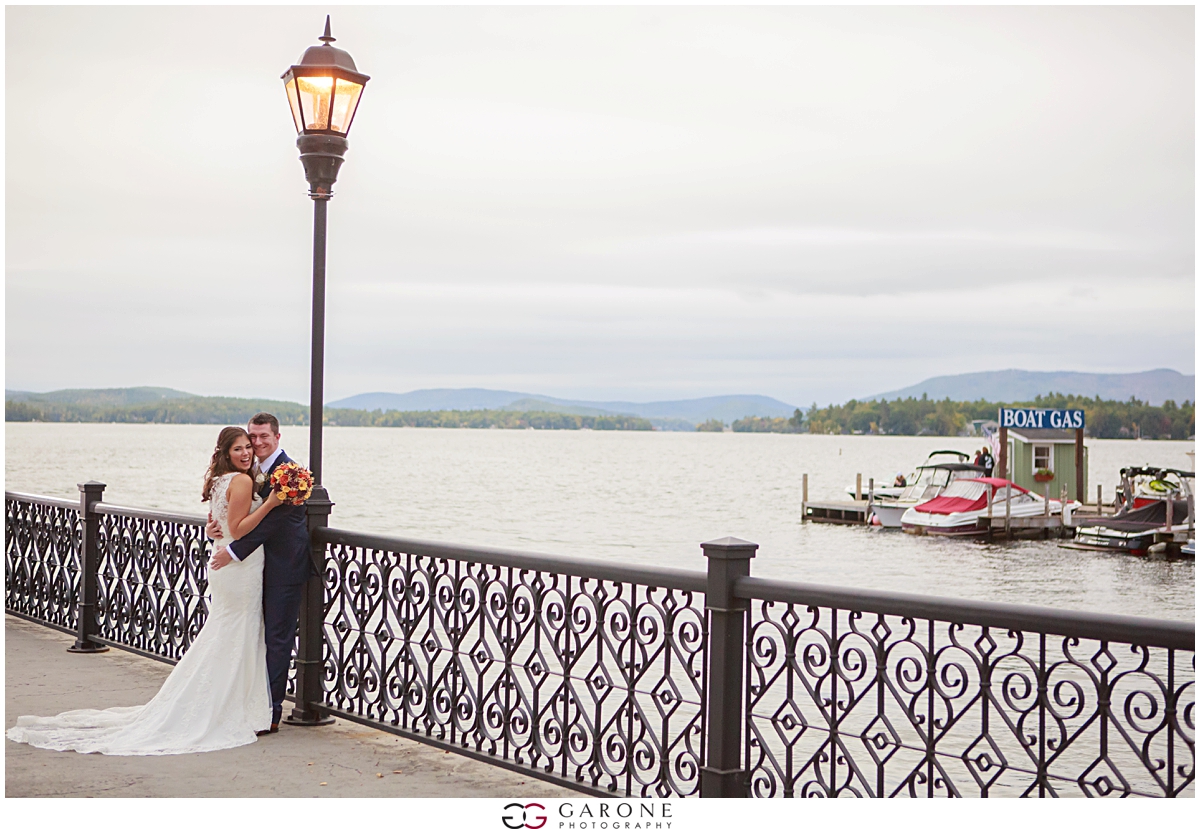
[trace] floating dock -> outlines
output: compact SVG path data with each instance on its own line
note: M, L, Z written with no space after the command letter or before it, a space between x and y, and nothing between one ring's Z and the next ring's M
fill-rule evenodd
M1008 527L1006 531L1006 519L1002 513L989 518L985 517L977 519L977 527L988 530L986 538L1006 537L1037 538L1047 539L1052 538L1073 537L1074 527L1064 526L1061 514L1014 517L1008 518Z
M806 522L847 525L862 525L867 523L869 506L867 501L846 500L833 502L808 502L802 503L802 521Z

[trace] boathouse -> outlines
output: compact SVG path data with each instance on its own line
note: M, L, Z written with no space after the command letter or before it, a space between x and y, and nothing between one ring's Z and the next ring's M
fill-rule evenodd
M1016 484L1039 494L1044 494L1046 481L1037 479L1036 475L1045 478L1047 473L1054 477L1049 481L1051 498L1058 499L1063 484L1067 486L1068 498L1082 500L1076 490L1075 457L1076 450L1074 430L1058 429L1030 429L1008 428L1008 455L1013 473L1007 477ZM1087 447L1083 447L1082 476L1086 492L1087 470Z
M1087 490L1087 449L1083 444L1084 413L1079 410L1001 409L999 437L1001 457L997 474L1035 493L1044 494L1048 483L1050 498L1059 498L1065 486L1068 499L1084 501Z

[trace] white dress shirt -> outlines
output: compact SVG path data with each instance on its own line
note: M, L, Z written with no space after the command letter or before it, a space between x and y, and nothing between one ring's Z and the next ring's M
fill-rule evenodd
M260 472L267 472L275 461L283 451L282 446L278 446L272 454L262 461L257 461ZM256 492L258 487L256 485Z
M252 469L252 476L256 475L258 470L265 474L283 451L281 446L277 446L276 450L269 456L261 461L256 460L257 470ZM242 561L232 550L232 541L226 549L229 554L234 560ZM253 492L257 492L259 488L256 480Z

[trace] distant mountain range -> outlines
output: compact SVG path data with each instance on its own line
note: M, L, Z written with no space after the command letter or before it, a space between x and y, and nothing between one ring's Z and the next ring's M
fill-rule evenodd
M1075 372L1037 372L1011 369L935 377L905 388L868 397L864 400L887 400L912 397L919 398L924 394L935 400L975 401L981 399L994 402L1029 401L1037 396L1052 393L1071 394L1125 402L1132 396L1155 406L1169 399L1179 403L1196 400L1195 375L1185 375L1170 369L1159 369L1136 373L1110 374Z
M626 401L581 401L517 392L472 388L468 389L428 389L399 394L378 392L357 395L328 403L331 408L371 410L421 411L495 409L517 411L542 411L586 415L621 414L645 417L660 428L686 428L713 419L728 423L747 416L770 417L790 417L797 407L770 397L758 395L730 395L681 400L641 403Z
M5 389L5 402L37 402L67 405L84 405L114 407L136 405L168 400L196 397L196 395L164 387L133 387L129 388L97 389L66 389L44 393L38 393Z
M731 395L653 402L571 400L522 392L470 388L466 389L428 389L396 394L380 392L357 395L326 403L327 409L402 411L406 412L496 410L597 416L618 414L647 418L658 428L687 430L712 418L726 424L750 416L768 418L791 417L796 406L763 395ZM1108 374L1007 370L934 377L915 385L865 398L871 400L928 396L934 400L1026 402L1037 396L1057 392L1120 401L1135 397L1156 406L1169 399L1179 403L1195 399L1195 377L1166 368L1136 373ZM244 411L270 410L291 422L306 422L307 405L292 402L202 397L162 386L107 389L67 389L43 393L9 390L5 392L6 403L35 406L92 407L98 417L105 410L127 407L145 408L147 418L162 422L238 422Z

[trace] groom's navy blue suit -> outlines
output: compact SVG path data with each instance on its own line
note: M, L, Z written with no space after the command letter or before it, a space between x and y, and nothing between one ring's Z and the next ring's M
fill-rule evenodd
M284 503L276 507L253 530L227 547L241 561L262 546L265 553L263 603L268 674L273 708L273 722L280 722L288 674L297 629L299 610L305 584L313 571L305 507ZM268 479L259 492L262 498L272 497L269 477L276 467L292 460L281 451L269 470L264 470Z

